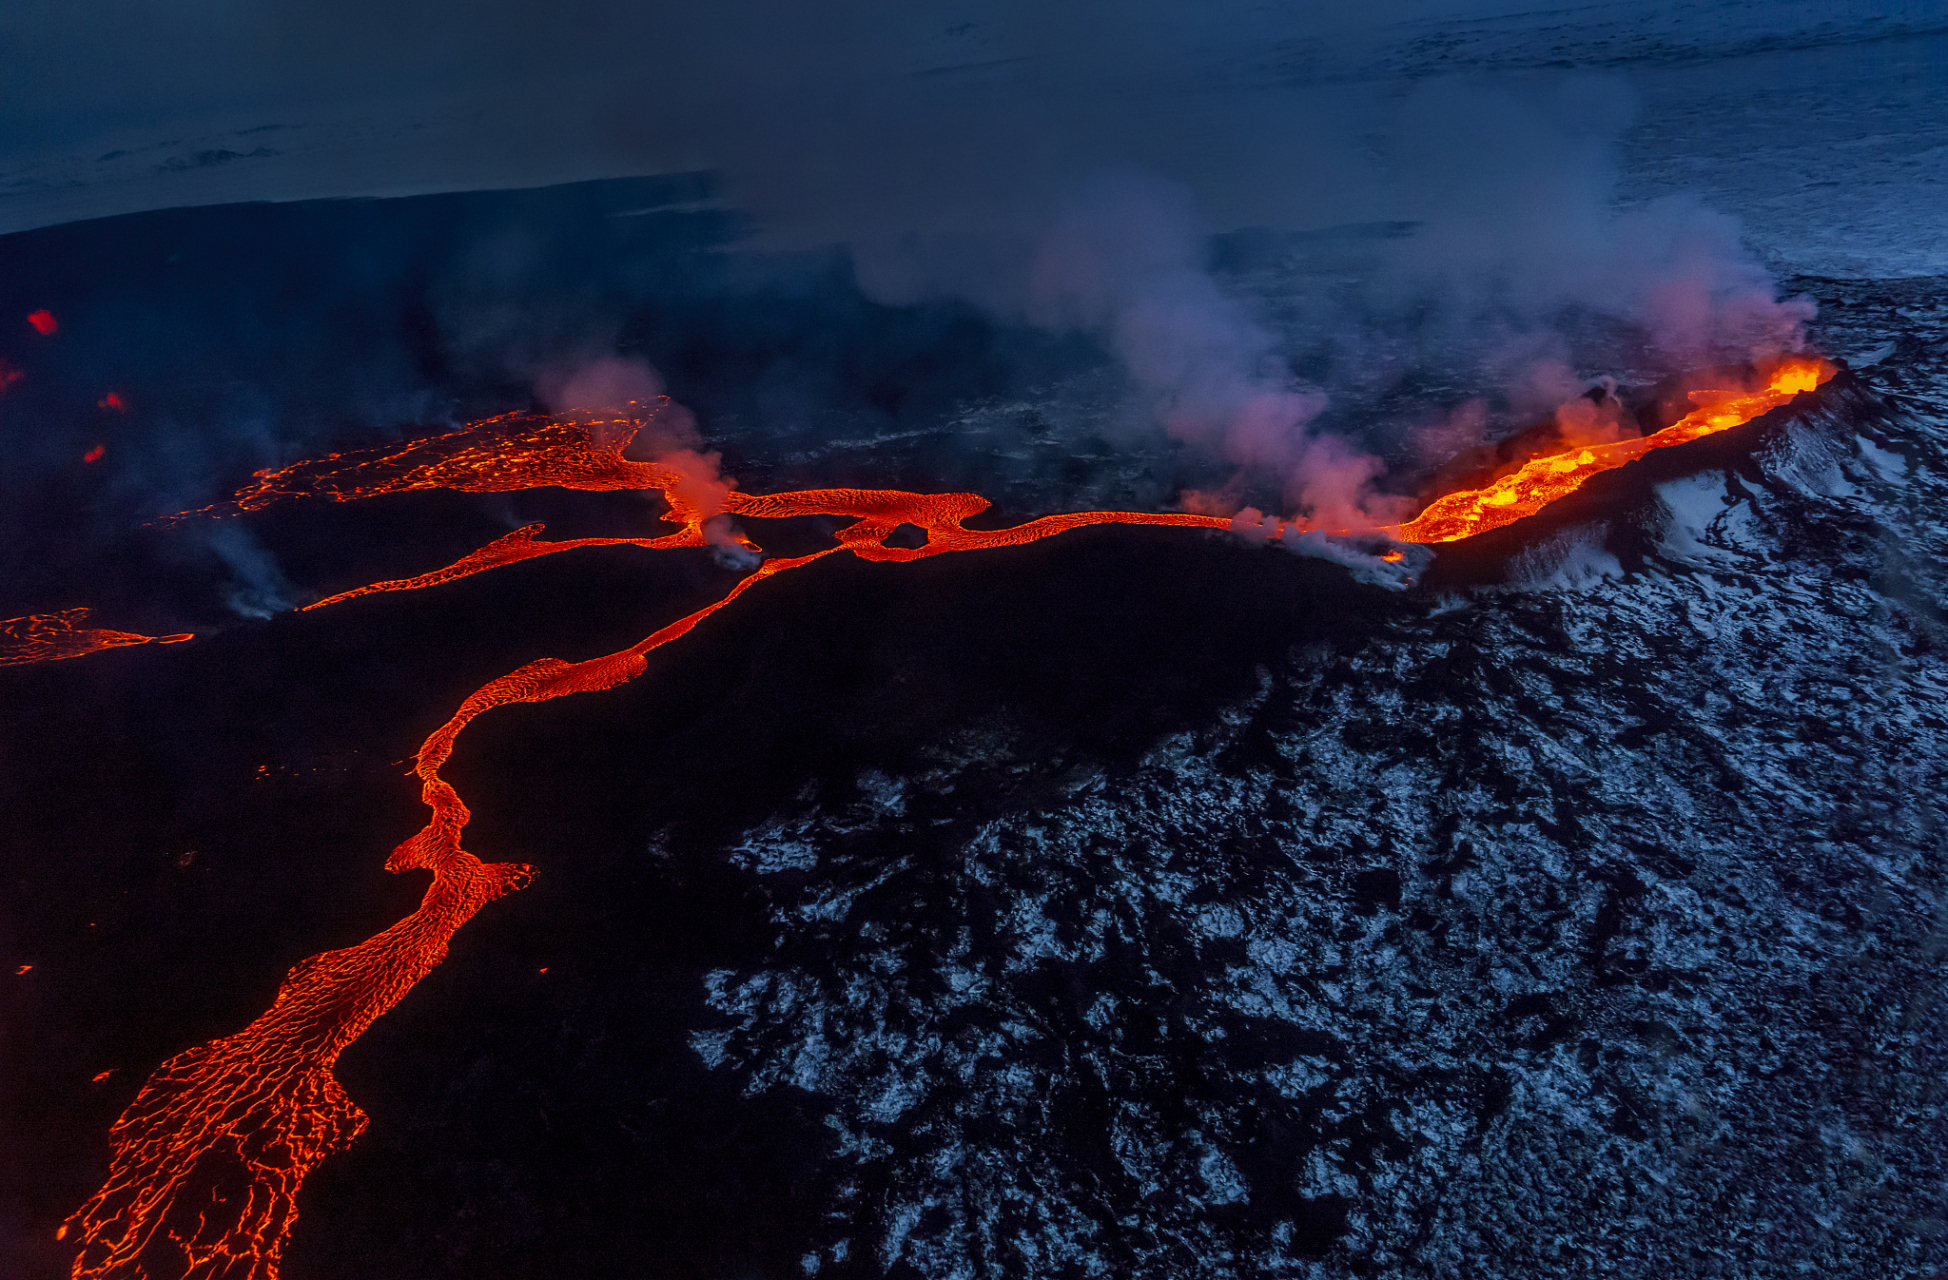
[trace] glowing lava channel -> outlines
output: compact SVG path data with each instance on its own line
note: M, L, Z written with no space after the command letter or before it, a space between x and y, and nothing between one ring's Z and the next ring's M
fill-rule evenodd
M151 643L172 644L191 640L194 632L159 636L80 626L90 612L87 607L76 607L52 614L24 616L0 622L0 666L19 665L75 658L106 649Z
M416 768L430 820L388 857L387 870L431 869L435 877L414 914L364 943L309 958L289 971L271 1008L240 1032L184 1052L162 1064L110 1131L111 1165L107 1182L61 1229L82 1241L72 1272L76 1280L166 1276L272 1280L296 1215L296 1193L312 1167L361 1133L367 1120L332 1075L339 1054L445 956L449 937L482 906L529 881L530 867L512 863L484 864L459 846L470 812L439 772L468 722L496 707L606 689L643 673L649 652L679 637L760 582L843 549L871 560L908 561L942 553L1026 544L1085 524L1116 523L1227 528L1223 518L1195 515L1092 512L1053 516L998 531L968 531L960 523L990 505L979 495L836 489L758 496L721 493L723 510L758 518L819 514L854 517L833 546L805 556L767 560L718 601L615 653L575 664L549 658L527 664L477 690L420 747ZM537 544L525 528L436 573L344 594L430 585L501 564L582 545L704 546L710 538L705 525L721 516L685 495L693 477L679 468L627 461L590 432L548 423L525 434L508 454L494 455L462 440L466 467L449 454L400 468L397 453L380 460L388 474L366 490L322 487L340 500L416 488L508 489L557 484L588 488L656 488L663 491L680 532L661 539L592 539ZM916 524L930 535L923 548L887 548L882 541L902 524ZM274 487L262 477L244 507L272 500Z
M978 495L832 488L749 496L699 473L694 453L648 463L622 457L640 418L559 420L511 415L351 461L339 455L257 475L256 484L210 512L251 510L302 493L343 501L428 488L491 492L550 486L593 490L654 489L664 494L676 532L657 538L595 538L543 543L535 525L516 530L441 570L340 593L311 608L374 592L422 588L541 555L592 544L665 548L752 544L726 527L724 517L849 516L832 547L803 556L766 560L724 597L618 652L578 663L542 658L476 690L420 747L415 768L430 815L425 827L391 852L387 870L430 869L434 878L415 913L363 943L308 958L289 971L271 1008L240 1032L183 1052L161 1065L110 1131L112 1158L108 1181L60 1230L78 1234L75 1280L169 1277L272 1280L296 1215L295 1195L312 1167L359 1135L367 1120L332 1075L338 1055L445 957L449 938L483 905L528 883L532 870L521 863L483 863L459 845L470 812L439 772L472 719L497 707L607 689L644 673L649 652L679 637L762 581L842 550L868 560L904 562L945 553L1024 545L1077 527L1108 523L1230 529L1224 517L1169 513L1084 512L1050 516L998 531L968 530L963 523L991 505ZM1484 489L1447 495L1389 534L1401 542L1447 542L1510 523L1579 488L1588 477L1657 449L1732 427L1817 386L1832 370L1815 359L1782 364L1762 391L1693 393L1702 407L1655 436L1539 458ZM152 639L127 633L74 631L82 611L70 610L59 628L32 631L58 657ZM926 531L922 547L888 547L884 540L905 523Z
M1773 368L1764 387L1756 391L1704 390L1689 393L1698 407L1679 421L1649 436L1574 449L1530 460L1518 470L1480 489L1460 491L1438 498L1410 522L1384 530L1398 542L1437 543L1454 541L1511 524L1578 490L1594 475L1624 465L1655 449L1682 444L1735 427L1785 403L1799 393L1814 390L1837 370L1817 357L1789 357Z

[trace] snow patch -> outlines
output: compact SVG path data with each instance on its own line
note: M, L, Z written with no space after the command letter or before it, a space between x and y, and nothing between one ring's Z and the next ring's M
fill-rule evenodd
M1665 551L1675 559L1683 561L1714 561L1726 558L1723 548L1713 544L1714 528L1725 513L1728 496L1723 476L1715 474L1683 478L1658 486L1655 492L1664 509L1665 519L1660 540Z
M733 864L753 870L761 874L773 874L787 870L807 871L816 866L818 859L817 849L806 837L804 831L775 819L753 830L741 841L729 849L728 855Z
M1899 480L1906 476L1908 467L1907 460L1903 455L1881 447L1865 436L1856 436L1856 444L1859 454L1884 480Z
M1520 592L1579 591L1598 585L1607 579L1621 579L1624 575L1623 567L1616 557L1603 548L1603 526L1586 526L1562 532L1518 555L1512 563L1508 585Z
M1771 475L1802 491L1829 498L1848 498L1857 496L1858 491L1845 477L1834 447L1827 439L1794 422L1779 440L1762 454L1762 463Z
M861 773L856 780L856 785L868 802L882 813L894 816L904 815L905 802L904 798L905 782L872 768Z

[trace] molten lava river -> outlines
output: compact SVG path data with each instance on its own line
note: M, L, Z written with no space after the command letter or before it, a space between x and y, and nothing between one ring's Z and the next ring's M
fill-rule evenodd
M643 416L552 419L517 413L387 451L330 457L264 473L229 503L175 519L222 516L305 494L342 502L434 488L489 493L554 486L582 490L657 490L674 530L663 537L542 540L538 524L520 528L445 567L344 592L307 607L315 609L370 593L428 588L483 571L579 547L716 548L757 564L722 598L613 653L581 662L537 659L479 687L419 747L414 768L427 814L424 826L390 853L387 870L427 869L433 878L415 912L357 945L308 957L289 971L269 1008L242 1030L182 1052L159 1066L111 1130L112 1162L106 1182L60 1229L79 1248L74 1277L274 1277L296 1217L298 1189L322 1159L357 1138L367 1120L333 1075L339 1054L444 958L453 934L486 904L530 882L526 864L483 861L461 847L470 810L440 773L469 723L494 708L604 690L642 675L649 655L766 581L841 551L869 561L908 562L945 554L1020 546L1083 526L1114 524L1227 530L1226 517L1176 513L1087 512L1053 515L994 531L967 528L990 504L975 494L832 488L752 495L702 479L680 461L635 461L623 455ZM1790 359L1777 367L1759 391L1692 392L1697 409L1655 435L1536 458L1484 488L1445 495L1405 524L1371 532L1401 543L1446 543L1509 524L1574 491L1592 476L1646 454L1737 425L1816 387L1833 369L1817 359ZM82 628L78 611L8 621L0 635L0 664L63 659L114 646L188 640ZM731 523L801 516L843 520L831 546L807 554L767 559ZM921 546L887 545L908 524L926 535Z

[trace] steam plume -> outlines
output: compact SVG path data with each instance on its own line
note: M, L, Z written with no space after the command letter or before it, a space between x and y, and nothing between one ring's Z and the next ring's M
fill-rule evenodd
M597 438L599 443L623 445L636 456L676 469L684 478L673 488L671 496L707 515L702 531L721 562L737 567L750 568L756 561L737 536L729 516L723 514L727 496L737 483L721 474L721 451L705 452L694 415L688 409L667 398L662 378L646 361L620 357L603 357L545 370L536 382L536 394L553 413L566 414L594 411L631 411L648 415L630 441ZM610 425L599 421L591 429L599 433Z
M1420 227L1400 244L1365 298L1375 315L1423 314L1422 326L1451 343L1477 342L1480 365L1519 413L1557 405L1589 384L1573 371L1594 356L1619 357L1627 344L1664 369L1762 357L1800 348L1813 307L1803 299L1779 300L1771 274L1741 245L1739 221L1683 196L1619 208L1617 142L1638 109L1635 95L1620 76L1573 75L1519 88L1449 80L1424 83L1405 100L1397 135L1399 173Z

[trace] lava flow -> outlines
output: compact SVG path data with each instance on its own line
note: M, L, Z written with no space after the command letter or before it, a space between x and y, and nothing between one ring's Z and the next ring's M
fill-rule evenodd
M719 600L614 653L580 662L542 658L473 692L419 748L415 770L429 814L426 826L391 852L387 870L430 869L434 879L415 913L363 943L308 958L288 972L272 1007L240 1032L184 1052L162 1064L111 1130L112 1161L107 1182L61 1229L79 1233L75 1280L163 1276L272 1280L296 1215L295 1196L308 1171L363 1130L365 1118L332 1075L338 1055L444 957L450 936L486 903L527 883L531 869L515 863L483 863L459 846L470 812L440 772L469 722L497 707L608 689L644 673L649 652L680 637L759 583L842 550L868 560L904 562L940 554L1023 545L1081 526L1109 523L1228 529L1227 518L1179 513L1084 512L1050 516L999 530L969 530L964 523L991 505L978 495L831 488L752 496L702 473L692 452L643 463L622 456L639 418L557 420L517 413L434 438L351 458L338 455L259 474L254 485L210 512L252 510L285 497L310 494L341 501L433 488L489 493L537 487L659 490L676 531L661 537L540 541L536 524L517 529L441 570L342 592L311 608L374 592L425 588L506 564L581 546L622 544L656 549L734 544L756 554L760 548L728 528L728 518L765 519L818 514L850 519L830 547L802 556L765 560ZM1762 392L1694 393L1702 407L1656 436L1538 459L1483 490L1448 495L1392 534L1401 542L1444 542L1508 523L1577 488L1590 475L1663 447L1738 424L1818 384L1832 370L1819 361L1782 364ZM885 545L901 525L919 526L927 540L917 548Z
M416 913L362 944L309 958L289 971L271 1008L242 1031L187 1051L163 1063L110 1131L112 1158L108 1181L61 1229L80 1235L75 1280L158 1275L272 1280L296 1213L295 1194L312 1167L361 1133L366 1119L332 1075L338 1055L444 957L450 936L485 903L526 883L530 868L512 863L484 864L459 846L470 812L439 772L468 722L495 707L606 689L643 673L649 652L679 637L758 583L841 550L873 560L904 561L942 553L1029 543L1086 524L1123 523L1226 528L1223 518L1180 514L1092 512L1053 516L997 531L966 530L962 522L990 505L978 495L839 489L752 496L722 487L703 495L684 467L624 460L622 442L583 424L531 423L503 452L494 450L472 429L333 470L312 463L263 476L236 504L247 509L294 491L322 492L339 500L436 486L483 492L550 485L586 488L654 488L663 492L678 532L659 539L589 539L543 544L525 527L439 572L343 594L426 586L532 556L589 544L692 548L734 536L708 529L724 513L763 518L819 514L853 517L832 547L803 556L766 560L722 598L618 652L578 663L542 658L477 689L420 747L416 768L430 820L385 863L389 871L429 868L435 876ZM883 540L903 524L916 524L929 535L922 548L886 547Z
M19 665L79 657L105 649L151 643L170 644L191 640L194 633L153 636L115 630L84 627L80 625L91 611L85 607L76 607L53 614L24 616L0 622L0 666Z
M976 494L924 494L887 490L829 489L752 496L699 473L686 453L647 463L623 457L623 449L643 418L558 418L518 413L496 417L457 431L354 457L338 454L256 474L255 483L226 502L165 518L165 522L255 510L285 498L315 495L342 502L383 495L434 489L493 493L549 486L586 490L657 490L669 507L663 519L679 528L662 537L541 540L539 524L523 526L444 567L419 575L357 587L304 606L310 610L372 593L425 588L519 561L582 547L628 545L651 549L691 548L726 542L756 554L762 549L727 528L722 517L773 518L818 514L853 518L856 522L837 533L838 546L869 560L904 561L950 552L1024 544L1071 528L1107 523L1229 528L1225 518L1181 513L1085 512L1049 516L1011 528L991 531L969 530L962 523L992 505ZM903 523L926 531L927 544L916 548L886 547L882 541ZM642 416L653 418L663 406L655 405Z
M1432 543L1455 541L1513 523L1578 490L1590 477L1637 459L1652 450L1686 443L1742 424L1786 402L1802 392L1814 390L1836 371L1834 366L1816 357L1794 356L1779 362L1760 390L1700 390L1689 393L1697 408L1670 426L1651 435L1564 451L1530 460L1518 470L1482 488L1451 493L1436 500L1411 521L1385 531L1399 542Z

